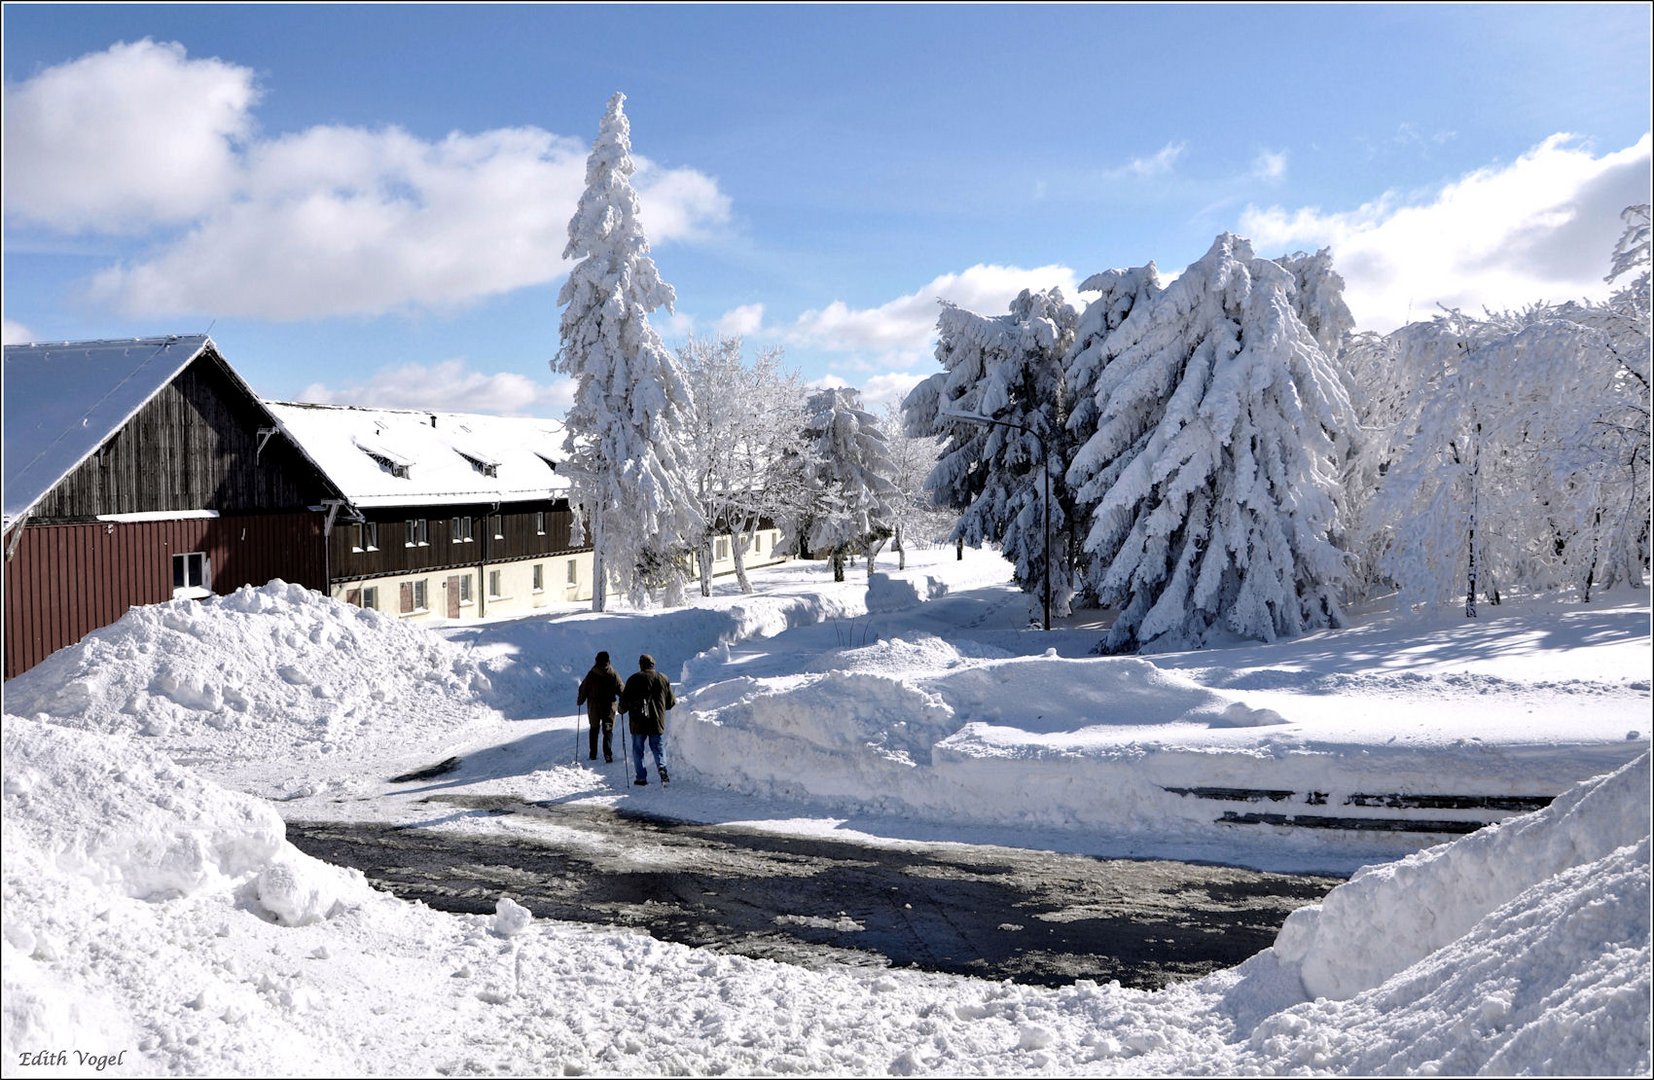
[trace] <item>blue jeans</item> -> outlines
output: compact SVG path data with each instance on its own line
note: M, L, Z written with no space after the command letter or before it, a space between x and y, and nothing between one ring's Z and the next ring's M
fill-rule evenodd
M665 752L665 736L661 734L642 735L633 733L631 737L632 755L634 766L634 775L638 778L645 778L644 755L645 742L647 741L655 762L658 773L664 773L667 768Z

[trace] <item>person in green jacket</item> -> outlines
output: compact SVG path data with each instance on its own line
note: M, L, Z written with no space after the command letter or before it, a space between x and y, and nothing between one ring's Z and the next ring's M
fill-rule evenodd
M639 670L627 679L620 700L620 711L627 714L630 729L632 758L635 768L635 785L647 785L643 754L646 740L653 755L660 780L663 784L669 782L665 748L666 713L675 706L675 697L669 680L656 670L653 658L647 654L639 656Z

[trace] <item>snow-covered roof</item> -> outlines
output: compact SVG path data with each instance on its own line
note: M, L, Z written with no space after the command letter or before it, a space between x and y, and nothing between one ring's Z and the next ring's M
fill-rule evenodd
M4 520L7 527L25 514L203 351L216 348L205 334L130 339L13 345L4 346Z
M561 455L562 423L547 419L265 401L283 431L357 509L434 504L443 505L541 500L566 494L570 481L554 472L553 464Z

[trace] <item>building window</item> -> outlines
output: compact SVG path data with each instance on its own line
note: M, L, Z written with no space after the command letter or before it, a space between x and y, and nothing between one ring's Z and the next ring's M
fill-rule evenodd
M401 604L400 609L403 614L428 611L428 604L427 581L423 579L402 582L401 588Z
M365 609L378 610L379 606L378 597L378 591L377 587L367 587L361 590L361 606Z
M377 522L361 522L356 525L356 535L353 550L359 552L374 551L378 550L378 543Z
M534 564L532 570L532 590L536 593L542 593L544 590L544 564Z
M418 546L428 546L428 521L424 519L409 519L406 523L406 533L405 546L409 547Z
M455 543L467 543L473 541L473 519L468 516L465 517L456 517L451 519L451 540Z
M473 579L467 574L459 578L459 602L462 604L469 604L473 603Z
M490 598L499 598L503 595L501 588L501 571L495 570L489 572L488 579L488 594Z
M173 581L173 596L195 598L210 595L210 568L206 554L201 552L172 555Z
M715 541L715 560L720 561L727 560L730 556L729 537L718 537Z
M567 584L572 585L578 584L578 565L576 560L572 559L567 561Z
M545 535L546 531L546 516L544 511L535 512L535 529L537 535Z

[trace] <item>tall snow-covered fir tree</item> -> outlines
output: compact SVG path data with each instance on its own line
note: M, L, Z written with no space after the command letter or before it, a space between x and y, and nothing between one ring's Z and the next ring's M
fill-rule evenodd
M995 543L1014 564L1016 581L1025 592L1042 594L1046 582L1047 519L1050 533L1052 611L1067 615L1073 593L1072 501L1064 476L1069 450L1068 413L1071 402L1064 366L1079 318L1057 288L1042 292L1025 290L1011 302L1009 314L988 317L945 303L938 321L937 357L945 369L939 381L923 383L908 395L908 432L944 437L942 454L926 482L936 501L961 510L952 537L969 544ZM1047 518L1045 477L1048 472L1051 504ZM996 422L963 419L961 413Z
M577 260L560 292L560 347L551 367L575 380L574 403L567 416L566 465L576 487L576 499L589 516L594 555L593 610L604 611L608 583L626 590L634 604L644 605L658 588L667 604L682 603L686 572L682 554L693 549L704 528L682 442L694 411L691 391L675 359L649 323L648 314L662 305L671 311L675 292L659 278L639 216L623 93L611 98L587 163L586 188L570 221L564 258Z
M891 478L895 471L883 433L874 417L862 408L859 392L849 388L827 388L814 392L807 401L804 433L814 467L813 500L808 522L808 544L813 550L830 552L836 580L843 581L846 556L859 549L868 556L870 571L877 544L892 534L892 503L898 494Z
M1109 339L1135 310L1148 308L1163 291L1156 265L1152 262L1142 267L1109 270L1091 276L1080 285L1080 292L1097 294L1080 315L1064 370L1071 400L1067 422L1067 450L1064 461L1071 464L1075 451L1095 434L1100 417L1095 391L1102 369L1111 358L1108 348ZM1084 495L1068 483L1065 470L1064 488L1070 501L1073 541L1074 588L1085 606L1099 606L1091 575L1078 570L1087 560L1079 546L1102 496L1094 491Z
M1107 340L1107 358L1095 381L1098 426L1070 466L1069 481L1097 506L1084 542L1098 597L1120 611L1103 647L1111 651L1199 647L1223 630L1265 641L1342 621L1341 594L1347 567L1337 544L1336 475L1354 419L1343 384L1315 335L1298 315L1295 277L1280 264L1255 257L1247 241L1223 234L1208 252L1148 305L1134 309Z

